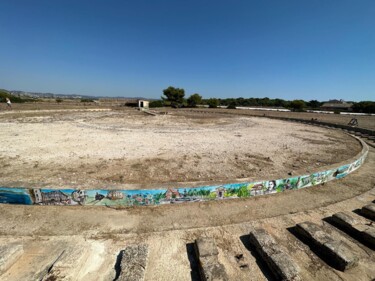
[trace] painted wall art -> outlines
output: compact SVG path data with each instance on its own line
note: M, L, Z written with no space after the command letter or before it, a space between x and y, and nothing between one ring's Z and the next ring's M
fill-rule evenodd
M295 190L321 184L334 179L340 179L359 168L363 163L367 155L367 151L357 160L349 164L341 166L337 168L311 174L291 177L283 179L218 185L189 188L179 188L132 190L91 190L69 189L36 189L18 188L0 187L0 203L10 204L43 205L67 205L71 206L78 205L119 206L140 206L170 204L175 204L213 200L220 200L249 197L282 192L288 190Z

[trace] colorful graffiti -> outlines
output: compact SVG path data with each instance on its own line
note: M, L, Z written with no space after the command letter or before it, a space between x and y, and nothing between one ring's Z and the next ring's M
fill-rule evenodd
M175 204L213 200L220 200L249 197L263 195L304 188L324 183L334 179L340 179L359 168L363 163L367 155L367 150L361 157L352 163L341 166L337 168L311 174L298 176L282 179L254 182L228 184L190 188L179 188L132 190L87 190L65 189L36 189L0 187L0 203L12 204L41 205L90 205L113 206L140 206L170 204Z

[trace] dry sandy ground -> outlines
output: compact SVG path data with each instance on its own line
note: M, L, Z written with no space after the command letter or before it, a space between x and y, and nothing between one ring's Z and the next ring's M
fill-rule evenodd
M290 172L294 174L310 172L323 166L349 159L358 153L361 148L356 140L339 131L263 118L214 114L204 114L175 111L165 115L151 116L132 109L125 110L91 111L62 110L54 112L38 111L24 111L0 114L0 166L0 185L7 186L98 188L134 188L135 184L142 187L178 182L229 182L235 179L257 180L284 177Z

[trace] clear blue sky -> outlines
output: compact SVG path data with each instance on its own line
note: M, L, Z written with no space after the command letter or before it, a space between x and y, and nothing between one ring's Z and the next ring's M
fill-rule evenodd
M0 0L0 89L73 94L115 96L143 96L149 98L160 98L163 89L172 86L184 88L187 96L197 92L205 98L214 97L263 97L288 99L323 100L342 98L346 100L375 100L375 0L287 0L283 1L251 0L236 1L174 0L125 0L121 1L73 0Z

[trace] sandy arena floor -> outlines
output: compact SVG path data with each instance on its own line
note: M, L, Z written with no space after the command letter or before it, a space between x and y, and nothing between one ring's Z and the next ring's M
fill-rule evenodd
M175 182L183 182L230 181L237 178L246 178L253 180L283 177L289 173L303 173L351 158L359 152L361 148L357 141L341 132L312 126L262 118L213 114L206 114L183 112L170 112L165 115L152 116L132 109L127 110L89 111L64 110L55 112L37 111L31 112L23 111L0 115L0 143L1 185L14 186L105 188L131 188L129 184L148 185Z

